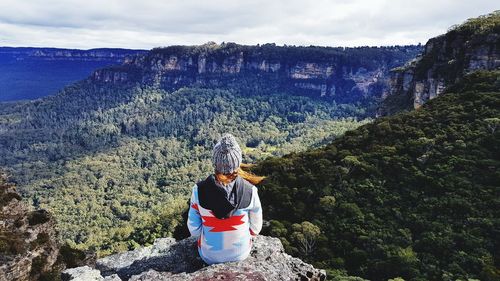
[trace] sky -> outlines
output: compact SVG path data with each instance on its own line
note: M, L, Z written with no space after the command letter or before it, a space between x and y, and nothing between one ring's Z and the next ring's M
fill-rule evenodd
M255 0L251 1L229 0L22 0L0 0L0 46L20 46L74 48L85 49L106 47L111 48L147 49L171 45L196 45L208 42L233 42L250 45L268 43L275 43L279 45L364 46L401 45L424 43L430 38L445 33L450 26L461 23L469 18L489 13L500 8L498 0L308 0Z

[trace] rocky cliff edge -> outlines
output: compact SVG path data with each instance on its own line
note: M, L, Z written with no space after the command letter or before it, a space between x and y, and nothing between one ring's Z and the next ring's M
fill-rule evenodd
M167 280L299 280L326 280L326 274L324 270L316 269L311 265L304 262L285 253L284 249L279 239L265 236L254 237L251 255L244 261L219 264L208 266L199 258L196 247L196 241L192 237L177 242L172 238L162 238L155 241L154 245L126 252L113 255L97 260L95 268L87 266L68 269L63 272L61 277L63 281L76 281L111 280L115 281L124 280L137 281L156 280L160 281Z

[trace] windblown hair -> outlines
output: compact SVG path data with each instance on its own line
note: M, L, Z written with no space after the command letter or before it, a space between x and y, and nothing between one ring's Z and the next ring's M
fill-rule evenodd
M240 176L251 183L255 185L260 183L261 182L266 178L262 176L258 176L250 172L243 170L254 166L251 164L241 164L239 168L236 169L234 173L229 174L215 173L216 180L226 185L234 180L238 175Z

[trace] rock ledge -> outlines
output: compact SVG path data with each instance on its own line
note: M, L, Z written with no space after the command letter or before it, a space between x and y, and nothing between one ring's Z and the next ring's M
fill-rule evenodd
M253 247L250 256L244 261L219 264L208 266L199 258L196 247L195 239L189 238L177 242L172 238L162 238L155 241L154 245L127 252L116 254L97 260L95 269L88 266L68 269L63 272L61 277L63 281L76 281L111 280L115 281L124 280L137 281L156 280L160 281L167 280L257 280L326 280L326 274L324 270L315 269L312 265L306 263L285 253L282 245L279 239L265 236L258 236L253 238Z

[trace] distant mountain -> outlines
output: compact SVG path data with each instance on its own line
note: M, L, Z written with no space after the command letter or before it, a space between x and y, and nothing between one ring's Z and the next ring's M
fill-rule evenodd
M89 76L94 70L108 66L122 63L126 57L131 57L146 52L142 50L112 49L101 49L81 50L49 48L24 48L0 47L0 102L5 101L11 101L29 99L34 99L55 94L65 86Z
M199 46L172 46L164 48L156 48L145 54L126 61L121 65L98 70L93 73L92 80L106 84L127 84L139 83L143 85L153 85L169 90L187 86L228 87L246 88L249 93L263 89L270 91L284 91L290 94L296 94L333 100L338 103L364 103L376 101L388 91L389 71L392 67L400 66L417 56L422 50L421 46L363 47L350 48L277 46L273 44L250 46L231 43L209 43Z
M409 110L418 108L430 99L434 98L444 92L447 87L457 82L466 75L478 70L494 70L500 68L500 10L487 15L470 19L462 24L451 27L447 33L431 39L426 43L423 54L409 62L405 66L392 69L391 89L379 110L379 115L389 115L402 110Z

